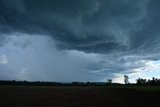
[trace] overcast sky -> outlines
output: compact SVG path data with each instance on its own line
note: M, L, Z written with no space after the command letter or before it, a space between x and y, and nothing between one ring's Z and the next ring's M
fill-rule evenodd
M129 76L132 83L139 77L146 78L151 78L154 76L160 78L160 0L0 0L0 80L19 80L38 81L36 80L45 81L58 81L62 82L77 81L106 81L107 78L112 78L114 82L123 82L123 77L125 74Z

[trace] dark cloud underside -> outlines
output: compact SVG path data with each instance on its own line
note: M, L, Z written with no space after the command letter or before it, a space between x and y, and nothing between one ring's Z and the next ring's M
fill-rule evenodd
M64 49L75 49L84 51L89 52L93 52L100 53L109 52L113 50L124 50L137 48L142 45L147 41L152 41L153 38L159 38L159 18L158 9L159 3L158 1L140 0L131 1L125 0L120 1L114 0L78 0L44 0L35 1L31 0L17 0L13 1L7 0L1 0L0 5L0 16L1 27L0 29L2 33L15 32L15 31L28 33L35 34L42 33L51 36L58 41L58 47ZM96 47L102 47L100 49Z

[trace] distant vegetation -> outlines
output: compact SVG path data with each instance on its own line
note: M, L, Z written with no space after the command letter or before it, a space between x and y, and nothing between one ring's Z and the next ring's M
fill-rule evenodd
M145 79L139 78L135 81L137 81L137 85L152 85L156 86L154 85L158 86L156 85L160 86L160 79L153 77L152 80L148 79L149 80Z
M8 80L0 80L0 85L23 85L21 86L25 85L29 85L40 86L103 86L107 84L104 82L51 82L37 81L22 81Z
M107 79L106 82L88 82L90 81L86 82L52 82L36 81L25 81L27 80L23 81L7 80L0 80L0 85L33 85L48 86L123 86L123 84L118 83L114 83L113 84L112 79ZM126 74L124 77L124 83L128 86L132 86L130 85L135 86L160 86L160 79L153 77L152 80L148 79L149 80L140 78L139 77L136 81L138 82L135 84L133 84L129 82L129 78Z

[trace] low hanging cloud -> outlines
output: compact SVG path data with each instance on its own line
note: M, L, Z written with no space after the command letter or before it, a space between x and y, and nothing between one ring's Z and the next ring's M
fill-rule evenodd
M74 50L70 51L58 51L54 46L54 42L50 37L42 36L38 35L38 36L34 35L22 34L17 33L13 35L12 35L7 43L2 47L1 48L1 52L2 52L7 56L8 62L5 66L0 66L1 74L3 74L3 78L6 79L27 80L34 80L55 81L74 81L72 80L79 81L96 81L97 79L97 75L93 75L92 73L88 72L88 65L92 64L93 63L98 63L99 59L98 55L94 54L88 54ZM4 56L1 58L4 64Z
M87 0L41 0L37 1L29 0L0 0L0 66L2 77L8 79L16 79L41 80L64 81L72 81L76 80L85 81L89 80L92 81L103 81L107 78L115 78L115 81L122 80L119 75L129 74L127 75L139 74L142 72L146 73L150 67L151 72L157 71L153 67L159 68L159 64L157 65L160 59L160 31L160 17L159 10L160 4L159 0L136 0L132 1L128 0L91 0L93 1ZM14 76L9 76L10 72ZM152 62L154 62L150 65L147 65Z

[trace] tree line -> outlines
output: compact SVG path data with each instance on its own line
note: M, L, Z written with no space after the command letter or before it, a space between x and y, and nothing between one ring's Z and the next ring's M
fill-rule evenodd
M140 78L136 79L136 84L134 85L157 85L155 86L160 85L160 79L158 78L152 77L152 79L146 79ZM124 83L126 84L130 84L129 80L129 76L125 75L124 76ZM107 79L106 83L108 84L112 84L112 79Z
M105 82L88 82L90 81L86 82L80 82L76 81L72 82L52 82L38 81L25 81L27 80L22 81L10 80L0 80L0 85L11 85L26 86L101 86L105 85Z
M146 80L148 79L139 78L136 80L138 85L160 85L160 79L158 78L153 77L150 81L150 79Z
M124 84L114 83L113 84L112 79L107 79L106 82L81 82L73 81L75 82L53 82L37 81L25 81L27 80L22 81L8 80L0 80L0 85L27 85L42 86L104 86L108 85L108 86L112 85L113 86L122 85ZM152 79L146 79L140 78L136 79L136 84L133 85L153 85L160 86L160 79L158 78L153 77ZM126 85L130 85L133 84L129 82L129 76L125 75L124 76L124 82Z

